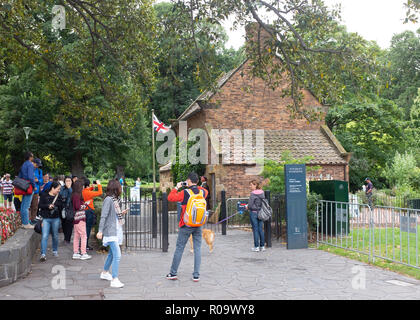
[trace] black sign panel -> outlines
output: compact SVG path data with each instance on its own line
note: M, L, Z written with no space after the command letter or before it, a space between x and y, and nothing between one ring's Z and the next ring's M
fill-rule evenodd
M306 178L306 169L305 165L285 165L286 208L287 228L287 249L303 249L308 247L307 212Z

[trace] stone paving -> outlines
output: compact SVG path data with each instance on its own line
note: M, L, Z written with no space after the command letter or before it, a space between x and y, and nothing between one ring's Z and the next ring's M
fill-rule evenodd
M46 263L39 262L39 254L34 259L31 274L15 283L0 289L0 300L11 299L68 299L72 300L95 299L121 299L125 300L138 299L159 300L188 299L211 300L219 299L228 300L242 300L335 299L343 300L354 299L420 299L420 281L356 261L314 249L288 251L281 243L273 241L273 247L264 252L251 252L252 233L236 230L229 230L227 236L216 235L215 250L210 254L207 245L203 242L202 253L201 280L197 283L192 282L193 256L187 245L178 273L179 281L170 281L165 279L171 263L177 235L171 235L169 253L158 251L133 251L123 252L120 268L120 279L126 286L121 289L110 288L108 281L99 278L106 255L94 251L92 260L84 261L71 260L72 246L62 246L60 240L59 257L54 258L49 250ZM57 288L57 283L65 284L65 288ZM65 278L65 283L56 280ZM394 283L386 282L398 280Z

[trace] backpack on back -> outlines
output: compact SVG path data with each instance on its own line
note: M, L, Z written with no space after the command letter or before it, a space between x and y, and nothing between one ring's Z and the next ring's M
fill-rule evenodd
M269 204L267 200L268 199L262 199L262 204L261 208L258 212L258 219L264 221L268 221L272 216L272 209Z
M204 197L204 190L199 190L198 194L194 194L194 192L190 189L185 190L189 193L189 197L184 215L184 222L186 226L193 227L198 227L203 226L206 222L208 217L208 213L206 209L207 203Z

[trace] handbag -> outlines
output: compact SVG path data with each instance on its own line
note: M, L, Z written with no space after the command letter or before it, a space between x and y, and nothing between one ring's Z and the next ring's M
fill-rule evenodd
M27 180L23 179L19 177L17 177L13 180L12 184L14 187L19 189L25 192L27 191L30 185L30 182Z
M43 218L39 216L36 217L36 222L34 226L34 231L40 234L42 234L42 222Z
M14 194L17 195L29 195L33 193L33 187L31 183L27 180L17 177L13 180L12 184L14 187Z
M62 218L70 222L73 222L74 221L74 217L75 215L74 210L70 207L62 209L65 210L65 218Z

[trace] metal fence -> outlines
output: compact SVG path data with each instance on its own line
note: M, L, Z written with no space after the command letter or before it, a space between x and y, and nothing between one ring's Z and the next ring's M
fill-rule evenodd
M123 227L124 239L124 243L126 248L143 250L162 249L162 238L163 234L162 227L163 227L162 220L162 198L156 198L156 193L153 194L135 197L124 196L122 205L123 209L129 209L129 213L125 217L125 223Z
M268 200L273 210L273 215L270 221L266 222L264 225L265 235L266 233L267 246L271 247L271 238L275 239L278 241L283 241L287 238L286 234L287 230L286 225L285 196L284 194L277 194L271 195L270 191L266 191L265 195ZM250 197L238 197L234 198L230 198L226 200L226 217L230 219L227 220L227 229L236 229L251 230L252 228L248 211L244 211L242 214L238 214L238 203L248 203Z
M123 228L125 248L130 249L149 250L159 249L167 253L169 244L168 241L169 234L173 234L178 233L181 210L181 206L179 203L176 210L168 210L168 203L167 194L163 193L159 198L155 192L146 196L135 190L124 193L123 204L123 209L129 209L129 213L125 216L125 223ZM249 198L234 198L226 199L226 194L223 190L221 196L220 210L218 213L211 211L208 219L203 228L208 229L222 235L226 235L228 229L242 228L252 230L249 217L249 213L246 211L242 214L237 214L237 202L244 201L248 202ZM266 191L266 196L270 203L273 209L273 216L271 220L264 223L264 229L266 237L267 247L271 247L271 240L273 236L278 240L285 237L285 216L284 195L276 195L271 197L269 191Z
M328 201L323 200L318 202L317 207L317 245L323 244L357 252L363 254L368 255L369 261L373 262L375 258L379 258L420 269L419 260L419 253L420 241L419 237L420 215L420 209L415 209L394 207L388 206L374 206L372 208L365 204Z

